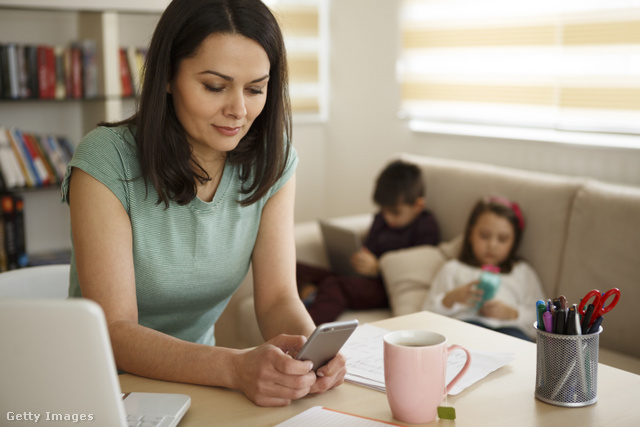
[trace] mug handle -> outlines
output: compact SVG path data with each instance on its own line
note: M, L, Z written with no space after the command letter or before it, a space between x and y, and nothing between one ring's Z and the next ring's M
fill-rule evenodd
M455 344L448 347L447 350L447 360L450 353L456 349L460 349L464 351L467 356L465 364L458 374L446 385L445 390L445 395L447 394L449 389L455 385L469 369L471 361L471 355L467 349L459 345Z

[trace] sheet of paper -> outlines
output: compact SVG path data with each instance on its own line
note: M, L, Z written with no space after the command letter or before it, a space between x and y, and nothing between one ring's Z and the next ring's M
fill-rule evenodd
M382 426L397 425L354 415L336 411L323 407L317 406L309 409L277 425L276 427L297 427L301 426L310 427L324 427L328 426L337 427L375 427Z
M347 372L345 380L384 392L383 336L390 331L369 324L365 324L358 327L341 350L347 359ZM514 360L515 356L511 353L502 353L490 352L468 349L472 358L471 365L466 375L449 391L449 395L455 395L494 371ZM462 351L454 351L448 359L446 380L447 384L462 368L466 360L466 354Z

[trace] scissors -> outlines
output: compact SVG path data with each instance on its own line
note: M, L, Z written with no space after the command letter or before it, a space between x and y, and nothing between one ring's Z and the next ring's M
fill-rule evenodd
M594 307L589 320L587 321L590 326L598 317L602 316L612 310L618 303L620 296L620 290L617 288L612 288L603 294L597 289L592 290L583 297L578 308L580 314L583 316L590 311L586 306L592 304ZM609 302L608 301L613 294L613 300ZM593 302L589 304L589 302L593 297Z

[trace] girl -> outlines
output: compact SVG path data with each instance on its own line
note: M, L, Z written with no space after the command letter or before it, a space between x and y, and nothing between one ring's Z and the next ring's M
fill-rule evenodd
M425 303L424 309L446 315L524 339L533 339L535 334L532 326L536 319L535 302L544 297L540 281L531 266L516 255L524 228L524 220L518 204L501 197L488 197L478 201L472 211L466 226L463 246L460 256L445 263L434 279L429 297ZM481 304L483 292L478 286L483 265L497 267L500 272L500 285L495 297Z

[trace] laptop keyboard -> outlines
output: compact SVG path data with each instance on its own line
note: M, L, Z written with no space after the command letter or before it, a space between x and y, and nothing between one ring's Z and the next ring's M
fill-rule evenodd
M170 427L175 420L175 418L171 416L159 416L141 415L137 415L129 414L127 417L127 422L129 427Z

